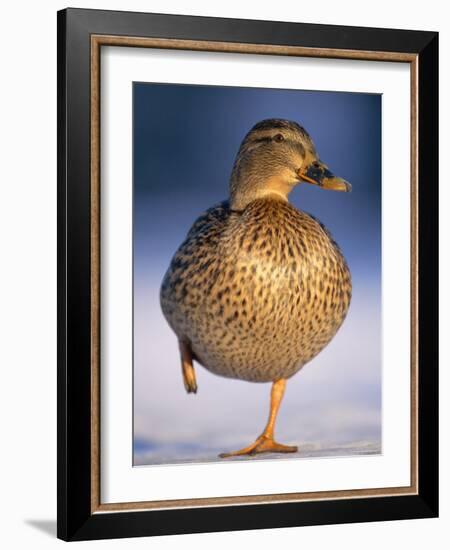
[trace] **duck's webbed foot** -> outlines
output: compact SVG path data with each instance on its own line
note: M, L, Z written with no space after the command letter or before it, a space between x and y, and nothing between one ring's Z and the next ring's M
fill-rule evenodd
M187 393L197 393L197 385L195 372L193 364L193 356L191 348L188 342L179 340L179 345L181 357L182 367L182 371L184 386Z
M250 445L239 450L219 454L220 459L234 456L251 455L268 452L283 453L289 453L296 452L299 448L296 446L291 446L278 443L274 439L269 436L263 434L257 438L255 442Z
M224 458L243 455L254 455L260 453L270 452L279 453L292 453L298 450L297 446L292 446L281 444L275 441L274 436L274 428L276 418L285 389L286 383L285 379L278 379L273 384L271 394L271 401L269 418L266 426L262 434L257 438L255 442L250 445L239 450L220 454L219 457Z
M198 389L197 385L195 372L194 367L191 365L185 369L183 369L183 380L185 388L187 393L197 393L197 389Z

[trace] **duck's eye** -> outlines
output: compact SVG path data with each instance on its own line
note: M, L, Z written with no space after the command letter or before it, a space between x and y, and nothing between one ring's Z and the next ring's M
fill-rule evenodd
M276 134L273 139L275 139L273 140L279 143L284 141L284 136L281 134Z

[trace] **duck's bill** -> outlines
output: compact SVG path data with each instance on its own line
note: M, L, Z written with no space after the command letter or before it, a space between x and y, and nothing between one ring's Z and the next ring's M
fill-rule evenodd
M307 170L302 173L301 169L298 173L300 180L312 184L316 185L322 188L337 191L350 192L352 188L351 184L342 178L335 176L322 162L316 162L309 166Z

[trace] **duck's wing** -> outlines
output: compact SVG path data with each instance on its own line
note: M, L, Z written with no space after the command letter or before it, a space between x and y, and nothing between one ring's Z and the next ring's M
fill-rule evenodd
M229 201L223 201L205 211L194 223L190 229L185 240L180 247L179 251L186 245L193 242L198 237L208 236L212 239L217 239L222 233L223 229L229 218L231 212L229 206Z
M174 274L193 275L198 274L199 270L203 270L213 263L217 256L219 243L222 238L230 216L229 201L223 201L204 212L194 223L188 232L185 239L176 252L172 260L168 271Z
M180 339L186 332L185 325L189 324L191 317L196 314L196 310L213 284L220 269L220 243L231 214L228 201L224 201L207 210L194 222L185 239L176 252L166 273L161 286L160 298L162 310L167 320Z

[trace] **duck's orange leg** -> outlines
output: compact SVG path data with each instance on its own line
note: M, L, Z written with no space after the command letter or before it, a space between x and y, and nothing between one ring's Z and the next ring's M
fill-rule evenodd
M243 455L250 455L267 452L289 453L298 451L297 446L291 446L280 444L274 440L274 428L277 415L285 389L286 383L285 379L276 380L272 385L270 411L268 422L262 434L258 437L254 443L240 450L219 454L221 458Z
M179 346L181 358L183 379L184 385L187 393L197 393L197 386L195 372L193 365L193 356L191 348L189 343L185 341L179 340Z

